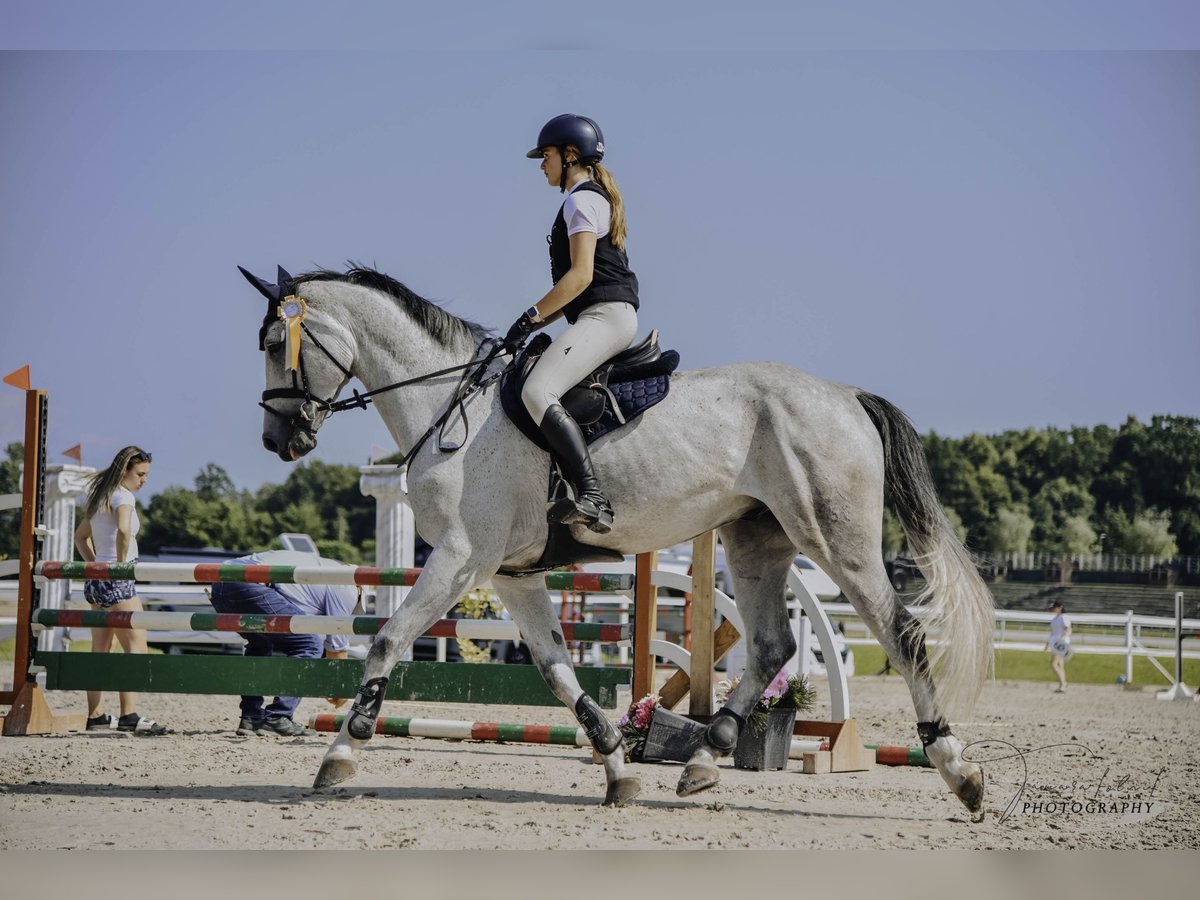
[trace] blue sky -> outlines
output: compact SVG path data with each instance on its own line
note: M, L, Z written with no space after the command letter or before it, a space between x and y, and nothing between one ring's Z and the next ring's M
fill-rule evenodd
M1007 16L934 2L933 28L887 11L880 17L801 4L751 6L735 21L718 5L694 4L689 19L668 20L669 3L622 29L623 3L591 29L563 28L552 3L523 5L527 18L480 7L466 30L456 27L463 3L389 13L359 3L338 19L321 20L318 4L294 3L276 20L260 5L205 4L133 20L95 16L95 4L8 5L0 58L2 370L28 363L51 398L50 454L82 441L87 463L104 465L119 446L135 441L156 453L149 491L190 481L206 462L222 464L241 487L285 479L288 466L261 449L259 299L235 271L371 263L460 315L502 328L549 287L544 238L560 199L523 155L547 117L572 110L599 120L630 217L630 260L642 283L643 331L656 326L690 369L756 359L778 360L885 395L908 412L919 429L953 435L1026 427L1119 424L1127 415L1200 414L1200 164L1200 53L1173 51L1196 46L1197 17L1185 3L1079 4L1006 4ZM390 440L375 412L340 414L323 429L317 459L358 464ZM0 390L0 441L21 438L21 395Z

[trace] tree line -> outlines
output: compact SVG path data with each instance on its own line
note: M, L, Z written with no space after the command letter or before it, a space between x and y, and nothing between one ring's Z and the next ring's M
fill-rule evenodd
M953 525L973 551L997 554L1040 552L1074 555L1100 552L1165 557L1200 554L1200 418L1155 415L1148 424L1131 417L1117 429L1108 426L1012 430L989 436L974 434L954 439L931 433L922 438L937 491ZM296 465L282 484L267 484L255 491L238 490L222 467L210 463L197 475L191 488L171 486L154 495L142 510L143 529L138 542L144 552L153 553L165 546L199 547L212 546L244 551L274 547L281 531L311 534L324 555L360 565L374 561L375 502L359 492L357 467L315 461ZM0 464L0 493L18 492L22 444L13 443ZM0 556L15 556L17 511L0 512ZM890 510L885 515L883 550L889 557L904 551L903 533Z
M931 433L922 439L931 471L947 513L972 550L999 554L1041 552L1074 555L1104 553L1159 556L1200 555L1200 420L1188 417L1155 415L1147 425L1132 417L1117 429L1108 426L1011 430L992 436L972 434L958 440Z

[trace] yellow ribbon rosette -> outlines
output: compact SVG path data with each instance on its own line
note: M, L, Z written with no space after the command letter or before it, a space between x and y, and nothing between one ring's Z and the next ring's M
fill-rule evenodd
M285 325L285 350L288 370L298 370L300 365L301 333L301 325L307 315L307 303L301 298L294 295L289 295L279 304L278 315Z

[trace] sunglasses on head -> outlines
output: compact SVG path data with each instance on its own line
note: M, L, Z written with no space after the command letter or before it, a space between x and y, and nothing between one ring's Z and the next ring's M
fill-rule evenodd
M136 464L136 463L145 462L149 463L152 462L152 453L144 451L141 451L131 457L130 462Z

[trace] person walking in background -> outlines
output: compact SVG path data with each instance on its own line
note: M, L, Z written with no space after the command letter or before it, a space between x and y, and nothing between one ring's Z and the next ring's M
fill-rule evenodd
M1055 692L1063 694L1067 685L1065 673L1065 661L1073 655L1070 639L1072 629L1070 619L1064 612L1064 606L1061 600L1054 600L1049 608L1055 614L1050 623L1050 635L1045 648L1051 653L1051 669L1059 681L1059 685Z
M300 616L309 615L347 616L354 614L360 589L350 585L298 584L264 584L229 582L213 584L210 601L218 613ZM245 657L270 657L276 650L291 658L308 659L322 658L345 659L348 654L349 638L345 635L326 635L324 641L317 634L275 634L247 632L240 635L246 642ZM294 721L294 714L300 702L300 697L277 697L265 707L263 696L243 695L241 699L241 717L236 730L239 735L266 734L288 737L312 735L316 733ZM313 554L293 551L266 551L226 561L234 565L345 567L344 563ZM330 698L329 703L339 707L345 700Z
M138 555L137 536L140 526L134 495L147 482L152 455L136 446L127 446L118 452L109 466L92 477L82 520L74 535L75 545L84 561L108 563L135 562ZM103 694L99 691L87 691L88 704L87 731L115 729L122 731L156 735L164 734L166 729L152 720L143 717L136 711L137 693L124 691L119 693L120 715L115 725L109 715L102 713ZM86 580L84 593L88 604L100 610L119 612L141 612L143 608L133 580ZM92 628L92 652L110 653L115 637L126 653L148 653L146 631L139 629Z

